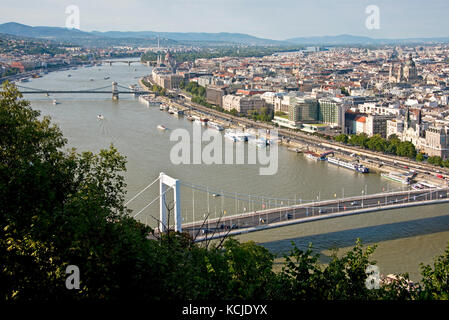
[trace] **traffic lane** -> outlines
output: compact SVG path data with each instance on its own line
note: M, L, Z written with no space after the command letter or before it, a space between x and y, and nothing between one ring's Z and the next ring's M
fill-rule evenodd
M187 231L198 232L198 230L204 229L210 232L240 228L254 227L277 222L297 219L319 215L322 215L359 209L370 207L374 207L378 205L387 205L426 200L440 199L449 197L447 191L436 190L430 193L427 192L411 195L410 198L406 195L370 198L354 201L346 201L324 206L313 206L306 208L299 208L283 210L278 212L264 213L256 213L248 217L238 217L228 220L206 224L201 229L200 227L186 228Z

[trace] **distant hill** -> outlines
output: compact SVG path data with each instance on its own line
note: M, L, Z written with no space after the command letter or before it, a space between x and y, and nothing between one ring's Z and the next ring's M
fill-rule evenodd
M57 40L64 40L85 38L86 39L96 38L98 37L88 32L84 32L76 29L70 29L58 27L52 27L40 26L34 27L26 25L13 22L8 23L0 24L0 33L9 34L19 36L31 37L38 38L43 38Z
M74 29L70 29L59 27L38 26L34 27L13 22L0 24L0 33L20 36L71 42L80 44L91 45L151 45L156 43L159 37L161 45L182 44L215 44L219 45L228 44L236 44L268 46L301 45L372 45L410 43L441 42L449 42L449 38L421 38L399 39L376 39L364 36L345 35L313 37L300 37L292 38L282 41L261 38L246 34L240 33L229 33L225 32L217 33L195 32L167 32L145 31L131 32L113 31L101 32L97 31L87 32Z
M287 39L286 41L291 43L304 45L311 44L327 44L331 45L344 44L373 44L377 43L377 39L362 36L358 36L348 35L343 35L331 36L309 37L300 37Z
M421 43L442 42L446 43L449 42L449 37L431 38L416 38L394 39L380 39L372 38L364 36L357 36L344 34L342 35L330 36L308 37L303 37L291 38L284 41L300 45L374 45L391 44L414 43Z
M282 44L285 42L260 38L246 34L238 33L228 33L224 32L220 33L208 33L190 32L186 33L174 32L159 32L151 31L129 32L123 32L115 31L103 32L93 31L92 33L99 36L104 36L114 38L149 38L147 37L155 38L160 37L182 42L186 41L219 42L236 43L252 45L277 45Z

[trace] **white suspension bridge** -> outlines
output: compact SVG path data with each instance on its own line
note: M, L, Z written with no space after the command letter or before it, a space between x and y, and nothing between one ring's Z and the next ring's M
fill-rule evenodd
M180 180L169 176L161 172L157 178L126 202L125 207L138 198L147 190L159 181L159 195L132 214L136 218L148 211L151 206L159 204L159 217L149 216L157 222L157 232L161 233L171 230L188 233L197 241L201 241L220 238L230 235L235 235L291 225L383 210L387 210L415 206L419 206L444 203L449 202L449 187L417 190L390 190L386 192L356 196L344 197L326 200L317 199L285 198L278 198L224 191ZM182 215L181 200L181 186L192 190L192 210L190 216ZM195 193L204 193L207 197L207 209L195 214ZM221 210L212 212L209 200L211 196L214 198L221 197ZM167 203L167 195L172 190L173 196L172 207ZM224 199L228 200L225 206ZM231 201L235 204L230 206Z

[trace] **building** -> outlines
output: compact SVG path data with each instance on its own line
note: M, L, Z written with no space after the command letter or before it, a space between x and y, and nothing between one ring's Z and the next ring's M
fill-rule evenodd
M265 101L258 96L253 96L249 97L245 96L229 95L225 95L223 98L223 106L224 110L230 111L234 109L238 112L242 114L247 114L251 110L256 110L258 111L265 106Z
M317 100L313 98L301 98L295 97L291 99L288 110L288 120L295 122L315 122L319 120L319 105Z
M438 156L445 160L449 158L449 127L442 127L430 126L425 132L425 144L424 148L425 152L428 156Z
M223 105L223 98L227 93L226 87L213 86L210 86L206 87L206 100L208 103L222 107Z
M345 106L340 102L333 99L326 98L322 98L318 100L319 104L319 116L318 114L319 121L332 126L336 126L344 128L345 114Z
M378 134L385 138L387 137L387 121L393 119L394 117L395 116L387 115L370 115L366 117L365 127L365 131L364 131L368 136L372 136L376 134Z

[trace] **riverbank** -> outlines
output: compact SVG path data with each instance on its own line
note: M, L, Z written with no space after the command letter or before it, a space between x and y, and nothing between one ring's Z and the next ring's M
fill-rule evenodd
M448 186L449 172L443 172L433 166L415 163L411 160L402 159L395 156L386 155L367 150L345 145L313 136L311 134L303 133L276 127L267 123L258 122L242 117L238 117L209 108L190 101L180 102L164 96L157 97L165 103L182 109L187 110L191 113L206 117L228 128L240 128L245 131L248 128L278 130L279 139L279 143L289 148L297 148L303 151L311 151L319 154L331 151L339 158L348 161L356 161L370 169L370 171L377 173L406 173L414 169L417 174L414 180L430 182L442 187ZM145 84L142 77L138 82L145 91L153 92ZM437 177L438 173L437 170L443 173L443 180ZM144 80L152 84L150 77L148 77Z

